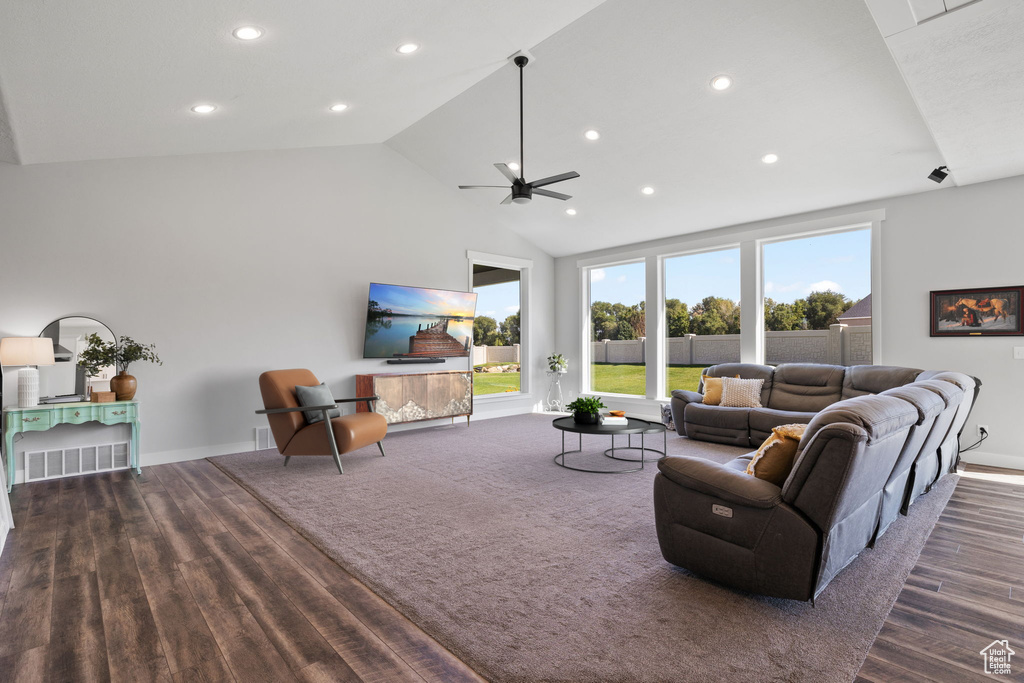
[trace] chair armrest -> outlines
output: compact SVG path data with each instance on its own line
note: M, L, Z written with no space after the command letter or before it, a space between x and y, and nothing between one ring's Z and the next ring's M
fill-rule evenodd
M336 406L333 404L330 405L304 406L286 408L266 409L254 411L258 414L277 414L293 412L323 410L321 411L333 410Z
M362 397L339 399L335 399L335 403L343 403L365 401L371 401L380 400L380 396L370 396L366 397Z
M715 462L699 458L670 456L662 459L658 463L659 470L667 478L683 487L717 497L723 500L754 508L773 508L781 501L781 490L779 486Z
M686 390L673 390L671 393L673 398L676 398L688 403L703 403L703 395L697 392Z

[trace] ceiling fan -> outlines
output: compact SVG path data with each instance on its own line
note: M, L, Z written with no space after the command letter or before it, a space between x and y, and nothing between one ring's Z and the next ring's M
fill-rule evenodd
M523 70L529 60L526 56L518 55L513 59L514 63L519 69L520 121L520 160L518 177L506 163L497 163L493 165L512 183L511 192L500 204L507 204L513 203L522 204L528 203L535 194L562 200L569 200L572 196L547 190L541 188L548 185L579 177L578 172L572 171L530 182L525 182L523 152ZM505 189L507 186L494 186L460 185L458 189L498 188Z

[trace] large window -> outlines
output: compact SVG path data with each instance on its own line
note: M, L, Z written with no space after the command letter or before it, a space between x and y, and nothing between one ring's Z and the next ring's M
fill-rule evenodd
M871 229L861 229L794 239L769 242L763 246L764 350L765 362L774 365L790 362L820 363L840 365L872 364L871 291Z
M645 396L646 392L646 364L645 263L639 262L589 269L589 312L590 392L607 393Z
M473 291L478 295L476 316L474 320L473 364L474 368L474 394L478 396L521 392L521 348L521 319L522 299L520 270L477 264L473 265Z
M702 369L710 364L739 361L741 354L740 329L740 255L738 247L722 250L683 255L664 259L666 394L675 388L696 391Z

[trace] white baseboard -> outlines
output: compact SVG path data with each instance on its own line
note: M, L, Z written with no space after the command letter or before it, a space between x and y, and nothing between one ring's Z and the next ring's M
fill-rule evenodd
M995 467L1024 470L1024 456L1017 456L1004 454L983 452L979 451L971 451L960 454L962 460L969 463Z
M255 442L251 441L196 447L187 449L175 449L158 452L143 452L141 462L142 467L180 462L236 453L253 451Z

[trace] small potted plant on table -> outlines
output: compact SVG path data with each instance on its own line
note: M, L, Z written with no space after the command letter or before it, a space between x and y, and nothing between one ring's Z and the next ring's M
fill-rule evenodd
M132 400L138 388L136 378L127 372L133 362L146 361L162 365L153 344L143 345L129 337L123 336L116 342L105 342L95 333L86 338L90 346L79 356L79 364L86 368L87 372L94 372L99 368L113 365L119 373L110 380L111 390L115 392L117 400Z
M566 410L573 412L574 422L578 424L591 424L595 425L599 423L599 410L606 407L599 397L581 397L576 399L567 405Z

